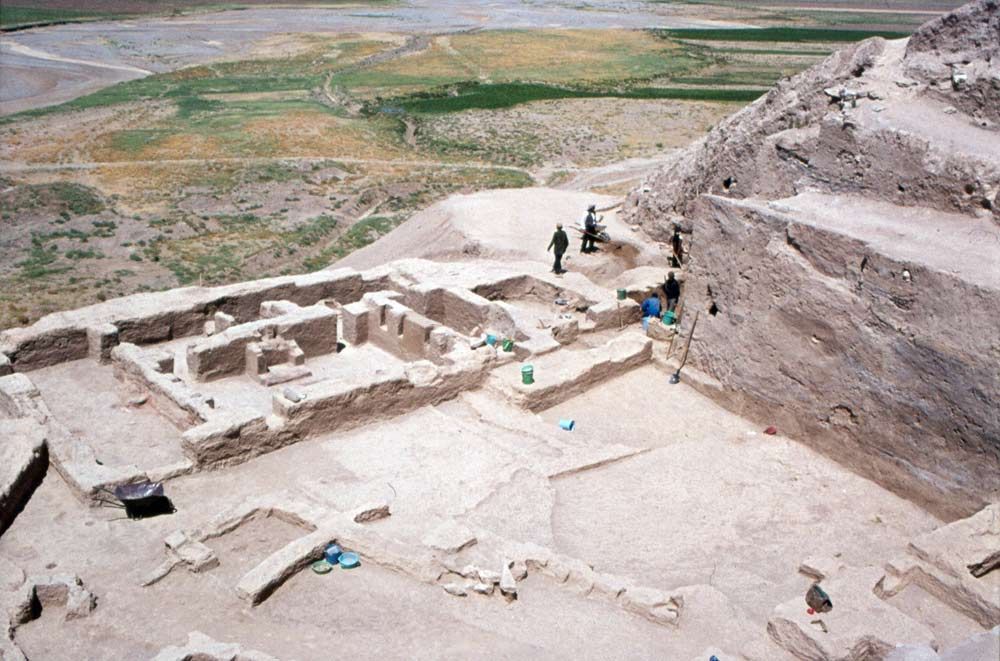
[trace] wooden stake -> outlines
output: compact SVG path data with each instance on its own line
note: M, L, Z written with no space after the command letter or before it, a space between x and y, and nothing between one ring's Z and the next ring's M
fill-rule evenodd
M696 311L691 330L688 337L680 364L677 371L678 373L684 366L687 359L689 350L698 319L700 311Z
M670 384L676 384L680 382L680 373L686 362L691 342L694 334L700 311L696 311L691 330L689 334L682 358L677 369L670 378Z

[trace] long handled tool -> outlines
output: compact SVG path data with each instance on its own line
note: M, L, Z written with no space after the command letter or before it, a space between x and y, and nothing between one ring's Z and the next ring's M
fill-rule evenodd
M680 364L674 374L670 378L670 384L676 384L680 382L680 373L686 362L691 342L694 334L700 311L696 311L695 316L692 323L692 327L687 340Z
M680 326L684 307L684 303L680 302L676 307L675 311L674 328L674 333L671 338L667 353L666 355L668 359L673 355L673 347L678 335L677 330Z

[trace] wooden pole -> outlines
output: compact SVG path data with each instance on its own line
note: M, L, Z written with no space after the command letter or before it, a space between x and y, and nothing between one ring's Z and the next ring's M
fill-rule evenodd
M682 358L677 369L670 379L670 383L677 384L680 380L680 373L686 362L689 350L693 337L700 312L701 311L696 311L691 330L689 334Z

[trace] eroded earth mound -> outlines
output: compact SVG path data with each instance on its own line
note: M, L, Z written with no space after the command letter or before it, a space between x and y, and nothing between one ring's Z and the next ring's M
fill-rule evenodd
M946 516L967 515L1000 494L1000 385L995 367L1000 356L1000 125L1000 3L980 0L928 23L908 41L867 40L780 84L766 96L727 120L630 195L624 212L652 234L663 236L677 223L690 233L687 308L704 310L692 348L692 360L708 377L706 384L745 413L776 424L876 480Z

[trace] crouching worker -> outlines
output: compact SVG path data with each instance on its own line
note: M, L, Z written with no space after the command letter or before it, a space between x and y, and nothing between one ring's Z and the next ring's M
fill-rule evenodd
M658 320L661 313L661 303L657 294L653 291L643 302L641 306L642 320L642 324L644 332L648 332L648 326L651 319Z

